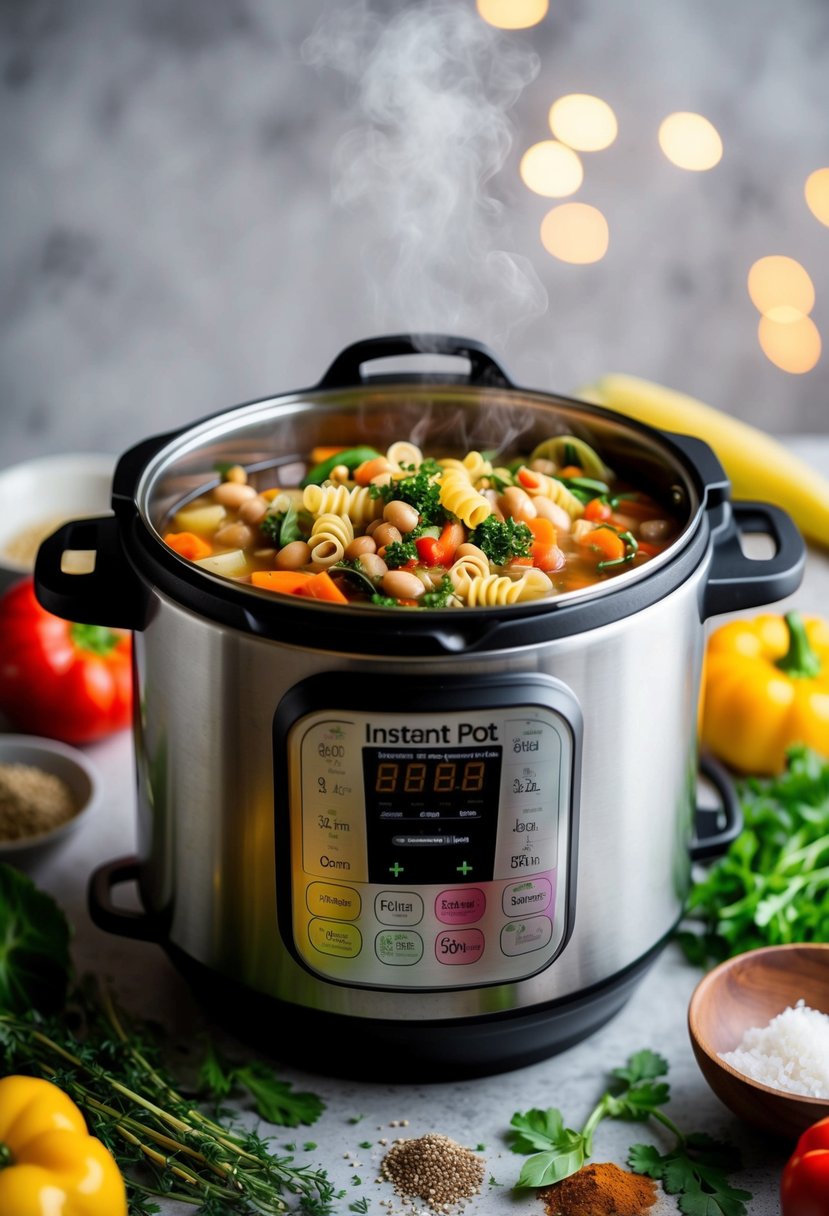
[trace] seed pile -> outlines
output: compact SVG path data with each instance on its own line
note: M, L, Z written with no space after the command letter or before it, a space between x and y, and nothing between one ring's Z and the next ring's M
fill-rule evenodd
M449 1212L453 1205L461 1203L479 1193L484 1179L484 1161L470 1150L442 1134L429 1133L419 1138L399 1141L391 1147L381 1163L381 1175L393 1184L399 1195L423 1199L435 1212Z
M71 790L61 778L30 765L15 763L0 763L0 840L19 840L47 832L72 818L77 810Z

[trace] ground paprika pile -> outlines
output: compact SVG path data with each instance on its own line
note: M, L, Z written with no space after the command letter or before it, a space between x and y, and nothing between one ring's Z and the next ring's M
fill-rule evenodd
M611 1163L596 1163L587 1165L565 1179L541 1192L541 1197L549 1216L641 1216L656 1202L656 1185L652 1179L631 1173Z

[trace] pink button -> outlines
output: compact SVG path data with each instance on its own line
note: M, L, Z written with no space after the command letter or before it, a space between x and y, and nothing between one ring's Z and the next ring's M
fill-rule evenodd
M486 899L483 891L476 888L457 888L443 891L435 899L435 915L440 922L453 925L469 924L478 921L483 916L486 906Z
M436 939L435 948L436 956L439 962L448 965L460 965L474 963L483 955L485 941L483 933L477 929L463 929L440 933Z

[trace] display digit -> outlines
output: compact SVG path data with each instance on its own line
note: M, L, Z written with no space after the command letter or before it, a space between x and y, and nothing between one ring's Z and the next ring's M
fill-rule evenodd
M404 783L404 792L413 793L420 793L424 790L426 775L426 764L419 762L412 762L407 765Z
M433 792L438 793L445 793L453 791L455 787L455 775L457 767L456 763L442 762L436 765L433 788Z
M377 775L375 785L375 793L393 793L396 789L399 766L397 763L379 763L377 770Z
M461 788L463 792L479 792L484 788L485 770L485 764L481 761L468 761L464 767L464 773Z

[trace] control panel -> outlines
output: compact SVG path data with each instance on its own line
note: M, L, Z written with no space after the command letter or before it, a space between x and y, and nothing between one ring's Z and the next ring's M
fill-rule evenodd
M359 708L309 709L283 730L291 853L290 930L293 952L313 973L340 983L389 989L440 989L507 982L533 975L550 963L563 945L570 915L578 710L554 681L536 677L534 702L512 703L502 684L486 706L473 709L426 708L394 712L366 708L366 689ZM376 704L389 705L388 688Z

